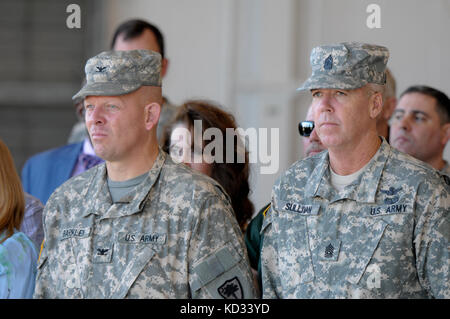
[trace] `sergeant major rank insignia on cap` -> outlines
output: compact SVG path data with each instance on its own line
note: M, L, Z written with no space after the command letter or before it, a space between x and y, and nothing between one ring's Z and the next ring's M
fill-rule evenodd
M327 70L331 70L333 65L333 58L331 54L325 59L324 64L324 69Z
M310 57L310 62L312 71L311 76L296 90L303 91L322 88L337 89L347 89L347 90L360 88L369 83L379 84L381 85L385 84L386 77L385 70L389 56L389 52L387 48L382 46L356 42L345 42L337 44L325 45L318 46L312 49Z

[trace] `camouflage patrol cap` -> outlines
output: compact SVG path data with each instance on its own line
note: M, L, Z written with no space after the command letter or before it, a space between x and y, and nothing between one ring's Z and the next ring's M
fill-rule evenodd
M148 50L132 50L130 51L105 51L93 57L88 60L85 67L86 79L86 83L78 93L72 97L72 100L83 98L90 95L103 96L113 96L122 95L133 92L142 86L161 86L161 78L160 74L161 66L161 54Z
M348 42L335 45L325 45L316 47L311 51L310 62L312 69L312 74L309 78L298 90L308 90L321 88L338 89L357 89L369 83L381 84L382 86L386 81L385 69L389 56L389 52L387 48L382 46L353 42Z

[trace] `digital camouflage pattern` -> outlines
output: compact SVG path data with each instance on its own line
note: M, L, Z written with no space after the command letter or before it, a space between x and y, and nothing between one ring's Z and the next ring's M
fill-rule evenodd
M130 51L105 51L89 59L86 63L85 69L86 79L86 83L80 91L71 98L75 100L88 96L115 96L130 93L138 89L142 86L161 86L161 55L156 52L148 50L132 50Z
M106 180L106 165L101 164L69 180L54 192L45 207L44 216L45 243L39 262L34 298L254 298L256 293L242 234L233 213L229 199L218 184L207 176L197 173L183 165L174 163L169 156L160 149L157 159L144 182L136 187L129 197L123 198L120 203L112 204Z
M329 158L328 151L297 162L286 171L275 183L272 194L272 209L263 222L262 278L263 279L263 298L450 298L449 256L450 226L450 187L436 171L424 163L394 149L383 139L380 149L366 169L355 182L345 188L341 193L337 193L330 183Z
M174 116L178 109L178 107L170 102L167 98L163 98L163 102L161 106L160 116L158 121L157 132L157 137L160 145L162 145L162 143L161 139L163 135L164 131L164 127L169 123Z
M347 42L334 45L326 45L315 47L312 51L310 57L310 62L312 69L312 76L297 90L308 90L320 88L325 89L357 89L369 83L381 84L382 86L386 81L385 69L389 56L389 52L387 48L382 46L353 42Z

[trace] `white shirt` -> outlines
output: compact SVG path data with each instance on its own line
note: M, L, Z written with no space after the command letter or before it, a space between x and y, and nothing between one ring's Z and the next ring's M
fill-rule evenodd
M334 172L330 165L331 179L331 183L334 188L339 192L340 192L347 186L351 184L359 178L359 177L364 171L380 151L380 147L374 156L373 156L369 162L356 172L349 175L340 175Z

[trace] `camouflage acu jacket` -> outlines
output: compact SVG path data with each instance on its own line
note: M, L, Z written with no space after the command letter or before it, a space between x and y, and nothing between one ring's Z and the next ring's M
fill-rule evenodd
M244 241L227 196L221 190L220 186L208 177L196 173L183 165L175 164L166 153L160 150L158 157L144 182L138 186L129 198L123 198L120 203L112 204L106 181L106 165L101 164L84 173L69 180L54 192L45 207L44 218L45 243L39 262L35 293L34 298L254 298L255 294Z
M450 204L449 185L429 166L392 148L383 140L380 150L356 182L346 187L340 194L331 186L328 151L298 162L288 169L275 183L272 194L272 209L263 222L264 239L262 257L263 298L426 298L431 297L450 298L449 257L450 225Z

